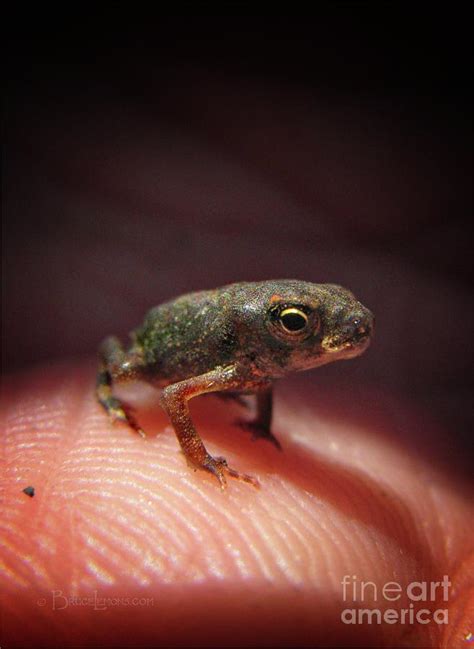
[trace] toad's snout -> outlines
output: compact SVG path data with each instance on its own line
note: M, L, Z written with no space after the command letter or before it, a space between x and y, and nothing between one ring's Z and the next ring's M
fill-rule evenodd
M355 343L361 343L367 340L372 336L374 329L374 316L369 310L365 308L359 312L351 314L345 321L342 328L343 336Z
M321 345L324 350L332 354L337 353L342 353L344 358L350 358L363 352L369 344L374 330L374 318L371 312L361 305L356 310L352 309L348 312L339 314L338 325L333 333L324 338Z

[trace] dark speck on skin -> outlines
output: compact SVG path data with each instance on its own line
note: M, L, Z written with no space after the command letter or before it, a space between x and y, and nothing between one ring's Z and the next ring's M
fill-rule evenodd
M23 492L24 493L30 497L33 497L35 494L35 490L33 486L28 486L22 490Z

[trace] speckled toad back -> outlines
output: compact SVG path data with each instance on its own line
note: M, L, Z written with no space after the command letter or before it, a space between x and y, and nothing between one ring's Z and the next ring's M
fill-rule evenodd
M112 418L126 422L139 433L144 434L127 406L112 395L112 383L141 379L163 388L161 402L169 416L185 456L193 465L211 472L218 478L222 487L226 485L225 473L257 485L256 480L229 467L224 459L210 457L192 422L187 403L189 399L207 392L256 393L257 413L255 420L241 423L258 437L265 438L280 447L271 430L272 398L272 382L288 373L312 368L337 360L352 358L363 353L370 343L374 320L372 314L347 289L331 284L314 284L297 280L270 280L256 283L245 282L232 284L218 289L189 293L150 310L141 326L131 333L131 346L126 352L117 338L109 337L100 345L100 364L97 382L97 398Z

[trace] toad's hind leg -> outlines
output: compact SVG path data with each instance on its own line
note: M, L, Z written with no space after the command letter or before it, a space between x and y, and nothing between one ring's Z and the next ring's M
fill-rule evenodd
M135 431L145 438L145 433L138 424L132 413L131 407L120 400L113 395L113 383L133 380L139 376L139 364L133 354L125 352L119 340L115 337L109 337L104 340L99 349L100 362L96 384L96 395L99 402L110 416L113 421L121 421L126 423Z

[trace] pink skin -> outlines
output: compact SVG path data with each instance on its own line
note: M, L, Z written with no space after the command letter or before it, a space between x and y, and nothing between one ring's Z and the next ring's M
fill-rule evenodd
M409 638L409 646L454 646L469 623L469 576L472 572L472 509L466 488L418 453L412 442L423 424L415 413L386 395L356 389L348 399L334 390L315 390L311 380L295 379L288 389L278 390L275 430L283 444L283 454L262 441L254 442L231 424L239 407L208 398L196 400L192 407L198 427L212 452L224 455L237 467L259 477L261 490L232 480L224 494L213 477L187 467L174 435L152 392L135 393L142 424L151 433L145 441L120 424L111 425L93 397L94 364L73 367L67 364L44 367L12 377L4 385L1 421L5 469L2 473L3 500L2 531L4 631L6 644L34 639L68 647L93 637L102 644L124 642L188 645L193 642L207 645L304 643L313 638L335 645L348 641L377 646L383 639L390 647ZM359 581L372 581L381 589L386 582L438 581L447 573L452 583L452 597L432 607L449 607L450 626L418 625L353 626L350 630L340 622L341 611L352 603L342 604L342 579L355 574ZM97 590L97 597L149 598L148 603L131 607L124 604L66 605L65 597L91 598ZM36 487L34 499L21 492L28 484ZM376 401L377 405L368 415L362 404ZM388 604L397 610L407 599ZM403 420L404 437L395 433Z
M70 129L75 108L64 109L65 121L47 107L38 119L45 131L28 133L32 120L21 123L15 188L21 210L32 209L31 224L40 214L67 215L67 227L41 227L41 247L29 238L11 243L14 281L7 285L6 360L25 363L33 355L47 364L5 377L2 395L1 548L2 646L153 646L324 645L465 647L464 637L473 627L473 505L462 462L463 444L460 432L472 395L463 392L472 324L461 266L443 270L446 259L462 263L465 242L439 206L462 206L463 158L422 131L415 140L398 137L389 117L342 102L327 109L311 105L298 88L268 87L263 95L234 79L193 78L163 94L165 116L184 112L191 132L173 131L150 117L150 112L122 116L115 102L101 107L83 129ZM281 277L285 274L316 282L337 282L351 289L377 316L377 332L372 347L360 358L289 377L276 386L274 430L283 452L235 427L232 421L245 414L236 404L206 396L191 403L196 425L211 453L226 457L230 465L259 478L260 491L231 479L224 494L213 476L188 468L155 392L131 387L138 417L148 435L145 441L120 424L112 425L94 399L95 361L50 361L74 355L90 356L104 335L129 331L154 303L189 290L214 287L233 281ZM440 581L446 573L451 581L448 625L344 625L341 620L344 575L375 583L380 590L386 582ZM126 605L123 600L90 602L96 591L98 598L146 598L140 605ZM406 600L385 603L396 610L409 604ZM30 484L36 489L33 499L21 492ZM40 151L41 165L27 166ZM251 130L242 115L252 115ZM82 599L65 604L64 596Z

